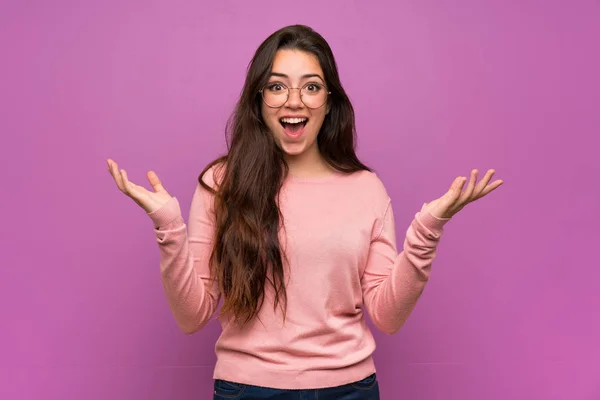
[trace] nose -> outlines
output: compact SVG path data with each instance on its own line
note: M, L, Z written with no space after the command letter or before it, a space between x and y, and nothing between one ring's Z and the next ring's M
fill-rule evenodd
M299 88L290 88L289 91L289 95L288 99L286 103L286 106L290 108L301 108L303 105L301 98L301 93Z

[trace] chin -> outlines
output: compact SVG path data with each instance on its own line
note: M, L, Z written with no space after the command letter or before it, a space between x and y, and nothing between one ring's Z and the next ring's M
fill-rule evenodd
M291 156L298 156L306 152L307 148L306 143L291 143L283 141L280 141L280 147L281 149L286 155Z
M307 130L306 128L301 135L295 138L289 137L280 126L275 125L271 127L272 131L274 134L278 146L286 156L292 157L296 157L312 152L317 145L317 134L313 131L312 126L309 126ZM279 124L278 120L276 124Z

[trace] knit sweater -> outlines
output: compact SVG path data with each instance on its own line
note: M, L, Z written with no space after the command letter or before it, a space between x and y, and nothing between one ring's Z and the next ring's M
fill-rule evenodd
M434 217L424 204L409 226L400 253L397 249L392 204L384 186L375 173L361 171L350 174L335 173L328 177L312 178L287 177L280 192L279 205L283 218L280 241L287 260L284 264L287 304L285 323L279 304L275 309L273 290L270 284L265 284L265 300L256 318L242 328L225 316L219 317L222 332L215 346L217 359L213 378L278 389L308 389L338 386L363 379L376 371L372 355L376 346L373 335L365 321L367 311L375 327L388 334L395 334L408 318L429 279L431 267L446 219ZM178 325L186 334L198 331L215 315L221 296L216 282L210 279L209 262L215 226L214 195L198 184L193 194L188 223L183 220L177 198L173 197L160 209L148 214L153 222L160 253L161 278L168 303ZM213 166L204 177L204 182L214 188L217 175Z

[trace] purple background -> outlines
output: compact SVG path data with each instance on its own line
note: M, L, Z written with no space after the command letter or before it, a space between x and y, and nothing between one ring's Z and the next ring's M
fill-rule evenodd
M356 1L252 2L163 0L143 1L3 1L0 10L0 114L3 222L0 291L0 399L211 399L214 344L220 329L216 321L191 337L179 332L164 299L158 268L158 251L149 217L118 191L106 169L106 157L115 158L135 182L146 184L144 172L154 168L170 193L180 198L186 219L197 176L205 164L224 151L223 127L242 86L246 65L259 43L275 30L290 23L307 23L325 36L335 52L344 84L356 108L360 157L378 172L394 201L399 241L420 205L442 194L455 176L468 174L471 168L495 168L506 185L463 210L447 227L428 287L402 331L393 337L376 332L378 348L375 355L383 399L431 400L436 399L600 399L600 258L598 254L600 214L599 163L600 135L600 3L596 1Z

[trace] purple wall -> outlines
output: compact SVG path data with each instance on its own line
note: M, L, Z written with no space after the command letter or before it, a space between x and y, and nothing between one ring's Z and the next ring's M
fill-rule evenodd
M158 251L150 221L139 208L118 192L106 169L105 158L114 157L136 182L145 183L145 170L155 169L169 191L181 200L185 218L200 169L224 150L223 127L243 84L246 65L258 44L271 32L290 23L309 23L331 42L345 85L356 107L360 157L378 171L395 203L399 240L420 205L442 194L455 176L468 174L471 168L496 168L505 185L492 195L466 208L447 226L429 286L402 332L392 337L377 333L376 362L384 400L600 399L600 233L599 151L600 147L600 3L596 1L390 1L374 3L355 1L253 2L160 0L150 1L14 1L0 5L0 114L3 224L0 287L0 399L210 399L217 323L190 337L178 331L164 298L158 272Z

